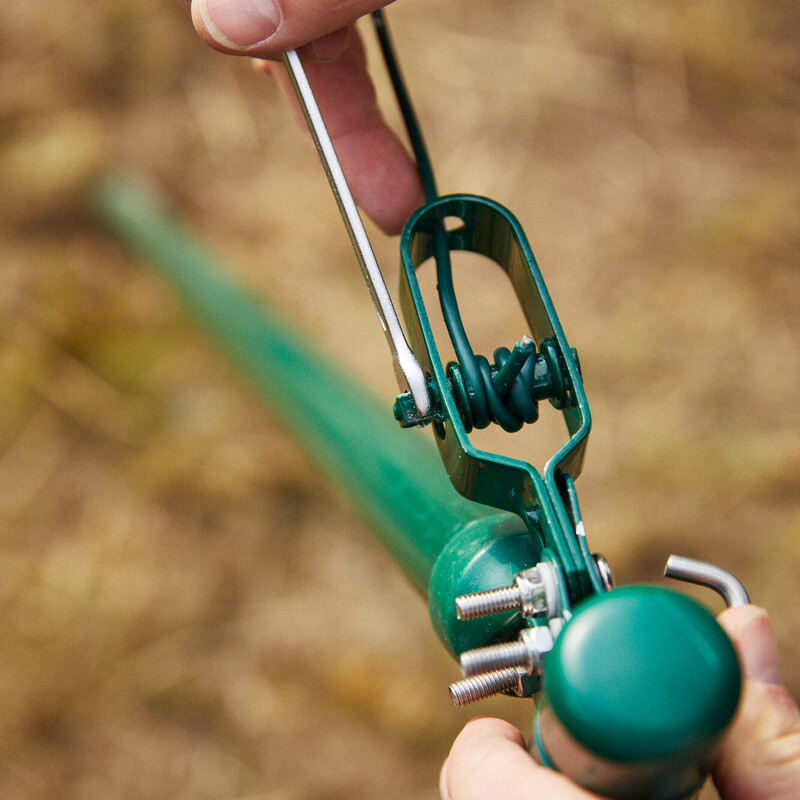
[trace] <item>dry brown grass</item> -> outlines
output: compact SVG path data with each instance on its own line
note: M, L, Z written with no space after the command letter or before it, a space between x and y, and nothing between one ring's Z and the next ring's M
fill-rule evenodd
M54 4L7 0L0 15L0 242L0 642L0 793L5 798L260 798L274 800L434 797L437 768L466 715L451 711L444 688L455 672L428 629L423 605L319 476L151 275L125 257L85 218L80 195L89 177L110 166L140 170L167 187L184 217L241 276L279 305L390 401L394 386L383 342L318 166L267 82L242 63L211 53L194 39L187 19L167 0L64 0ZM580 349L595 427L580 491L593 546L607 553L621 581L653 580L670 551L718 561L737 572L774 617L790 687L800 692L796 577L800 569L800 314L800 182L800 18L794 2L612 2L593 4L403 0L391 8L391 21L445 190L484 193L512 207L528 231L572 343ZM488 316L473 327L484 348L513 341L520 332L496 321L504 302L487 300L484 283L468 303ZM484 708L528 725L529 706L501 700ZM396 244L379 239L380 259L394 276Z

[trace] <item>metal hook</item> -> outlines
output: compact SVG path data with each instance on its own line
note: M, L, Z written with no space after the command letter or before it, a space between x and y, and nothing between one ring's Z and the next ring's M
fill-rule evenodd
M748 604L750 600L747 592L743 585L734 575L720 567L709 563L681 556L671 555L668 560L665 568L664 575L671 578L704 586L713 590L720 594L728 607L733 607Z

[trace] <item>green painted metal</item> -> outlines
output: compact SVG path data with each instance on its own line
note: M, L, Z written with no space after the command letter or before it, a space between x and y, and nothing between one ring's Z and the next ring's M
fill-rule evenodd
M456 654L493 638L515 619L495 619L489 622L460 623L455 619L454 600L457 593L488 590L511 579L515 573L536 563L541 553L531 542L524 525L509 514L467 501L451 487L437 454L422 432L400 430L388 406L380 403L306 343L276 311L241 286L166 211L156 195L138 183L120 178L108 180L97 189L95 207L104 224L141 257L173 288L204 330L212 336L265 400L270 408L352 503L418 589L429 596L432 619L446 646ZM444 549L447 553L441 564L437 563Z
M692 795L704 779L707 765L735 712L741 688L740 666L731 642L711 614L687 596L659 587L631 586L589 599L578 607L547 658L544 682L546 699L537 706L535 739L541 758L559 769L565 769L581 784L604 795L641 800L678 800Z
M552 551L566 578L570 598L574 602L603 589L590 558L565 507L563 495L564 478L576 479L582 469L591 418L574 350L569 347L539 269L521 226L509 211L494 201L470 195L453 195L428 202L409 219L401 238L402 264L400 298L412 348L426 371L432 376L438 398L437 415L433 425L439 450L452 483L464 497L517 514L540 544ZM415 272L432 256L439 263L453 251L468 251L487 256L506 272L517 295L540 354L548 366L546 370L550 384L560 388L553 392L553 404L560 408L569 434L568 442L547 462L543 477L526 462L478 450L470 443L456 392L451 389L453 377L442 364ZM446 218L457 218L462 224L446 232L441 222ZM444 313L457 314L457 308Z

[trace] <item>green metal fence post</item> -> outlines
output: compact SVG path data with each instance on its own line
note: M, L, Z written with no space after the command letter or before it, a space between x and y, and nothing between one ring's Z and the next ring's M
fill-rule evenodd
M276 415L350 501L418 589L428 597L434 625L446 645L456 653L487 641L512 618L456 624L453 599L458 595L509 583L514 573L537 562L540 555L522 523L512 515L465 500L452 488L436 451L421 432L402 430L394 419L391 402L380 403L307 344L276 311L231 279L222 266L168 213L153 192L126 178L113 178L98 187L95 197L96 213L114 234L141 257L172 287L200 325L219 344Z

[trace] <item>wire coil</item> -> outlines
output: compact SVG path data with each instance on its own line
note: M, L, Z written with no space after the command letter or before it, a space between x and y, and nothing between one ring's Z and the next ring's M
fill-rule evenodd
M494 422L508 432L517 432L524 424L535 422L539 417L538 402L547 398L556 408L563 408L567 401L567 389L555 351L550 342L545 339L540 353L536 354L532 341L526 337L511 350L502 346L494 351L495 364L491 366L486 356L462 353L458 362L450 362L447 367L447 376L460 418L468 434L473 428L482 429ZM467 372L462 365L469 362L472 358L472 379L479 382L477 391L468 383Z
M462 322L453 284L449 242L444 223L441 219L433 228L433 254L436 263L438 292L445 323L458 361L448 365L447 374L460 417L468 433L474 428L482 429L495 422L508 432L518 431L523 425L538 420L538 400L547 399L557 408L564 408L568 402L569 391L565 377L566 367L561 364L555 346L547 340L540 342L538 355L534 343L526 337L511 350L502 346L494 351L495 364L491 365L485 356L474 354ZM382 11L372 12L372 19L410 142L427 202L437 200L438 192L430 158L392 46L387 24Z

